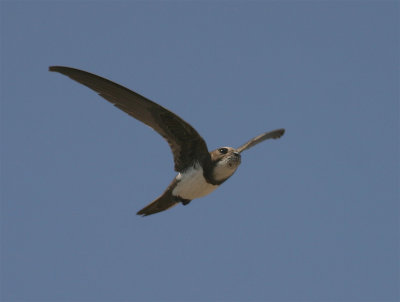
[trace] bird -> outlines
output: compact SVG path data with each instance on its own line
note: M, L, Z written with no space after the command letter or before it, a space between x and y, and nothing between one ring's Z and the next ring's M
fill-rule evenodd
M263 133L251 139L237 148L229 147L220 147L210 152L205 141L194 128L180 117L162 106L131 90L100 76L79 69L63 66L50 66L48 71L61 73L93 90L116 107L155 130L167 141L173 154L174 164L174 170L178 173L163 193L149 204L136 213L141 216L147 216L167 210L178 204L188 205L194 199L206 196L212 192L233 175L241 163L241 153L246 150L267 139L279 139L286 131L282 128Z

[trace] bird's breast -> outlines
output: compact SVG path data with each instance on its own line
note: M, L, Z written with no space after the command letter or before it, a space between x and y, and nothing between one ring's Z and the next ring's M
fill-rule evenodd
M178 196L184 199L192 200L207 195L216 189L219 185L212 185L206 181L203 175L203 168L198 164L188 169L184 172L177 175L176 178L178 182L172 193L174 196Z

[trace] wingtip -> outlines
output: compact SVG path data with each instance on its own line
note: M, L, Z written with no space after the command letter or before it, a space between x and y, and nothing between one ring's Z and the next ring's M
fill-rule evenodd
M156 211L155 212L153 211L148 211L150 210L146 208L148 207L146 207L142 209L137 212L136 215L143 217L145 217L159 212Z
M148 216L149 214L144 213L141 211L139 211L135 214L142 217Z
M283 128L275 130L277 131L277 137L275 138L279 138L284 135L284 134L286 130Z
M62 72L64 69L64 71L68 69L73 69L68 67L62 66L49 66L48 70L51 72Z
M49 66L48 70L52 72L58 72L62 73L69 72L78 71L82 71L75 68L64 66L59 66L55 65L57 66Z

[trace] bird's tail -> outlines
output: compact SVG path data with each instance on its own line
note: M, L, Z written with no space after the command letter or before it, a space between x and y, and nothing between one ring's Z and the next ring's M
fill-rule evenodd
M176 205L179 201L176 200L172 194L172 190L168 189L158 198L145 207L139 211L138 210L137 215L147 216L153 214L166 210Z

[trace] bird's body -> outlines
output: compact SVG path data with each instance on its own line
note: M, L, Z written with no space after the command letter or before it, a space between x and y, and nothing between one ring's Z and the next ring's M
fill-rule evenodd
M172 191L173 195L178 196L184 199L188 200L192 200L198 198L203 197L209 194L215 190L220 185L214 185L208 182L207 181L204 176L204 172L202 168L199 164L195 164L194 166L189 168L183 173L179 173L176 177L176 185Z
M138 212L139 215L147 215L146 213L167 209L175 205L180 202L184 205L187 205L191 200L206 196L215 190L235 172L241 161L241 156L232 148L228 147L224 147L213 151L210 154L211 159L214 159L212 165L208 166L208 171L203 169L203 167L200 163L196 162L194 164L178 174L160 197Z
M140 95L126 88L108 80L84 71L72 68L60 66L50 66L50 71L59 72L96 91L100 95L120 109L151 127L166 139L170 146L174 156L175 168L178 174L167 188L162 195L141 210L136 214L145 216L160 212L170 208L178 203L186 205L192 200L208 195L234 174L241 162L241 152L264 140L271 138L277 139L284 134L285 129L279 129L259 135L236 149L231 147L222 147L209 152L203 138L197 133L195 129L175 114Z

